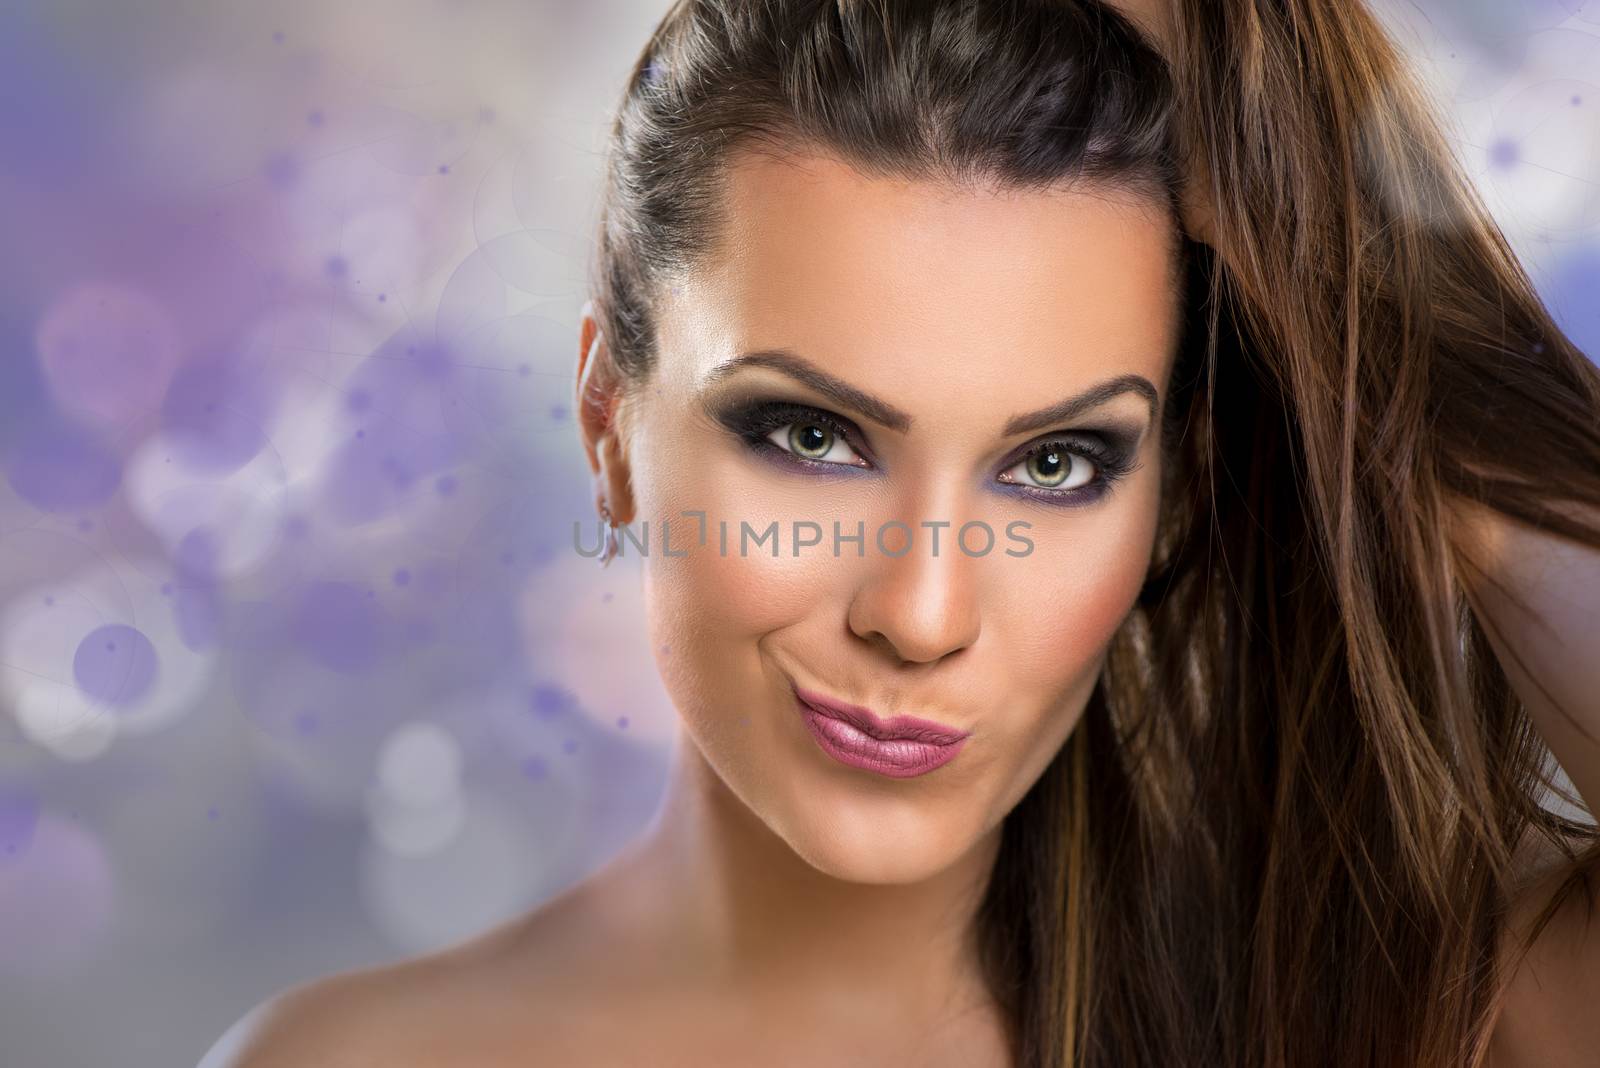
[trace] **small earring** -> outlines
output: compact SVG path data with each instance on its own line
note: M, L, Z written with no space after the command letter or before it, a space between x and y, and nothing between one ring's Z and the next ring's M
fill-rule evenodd
M616 528L608 507L603 500L599 505L600 514L606 525L604 543L599 557L600 567L605 567L617 556L620 549L616 533Z

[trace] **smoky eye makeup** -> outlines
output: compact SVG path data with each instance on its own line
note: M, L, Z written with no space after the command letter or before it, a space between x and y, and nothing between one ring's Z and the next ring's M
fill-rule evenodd
M1137 451L1143 430L1133 425L1114 423L1100 427L1053 432L1013 450L1000 465L997 483L1013 496L1057 506L1091 505L1107 496L1118 482L1138 469Z
M1058 506L1087 505L1104 498L1118 481L1139 468L1136 456L1145 429L1137 423L1107 418L1103 423L1043 434L1009 452L996 471L995 484L1000 492L1029 501ZM843 476L878 468L862 433L852 421L814 405L778 398L744 397L706 406L711 418L755 454L786 469L825 476Z
M875 467L859 430L851 421L809 404L773 398L748 398L721 405L712 405L708 410L714 420L737 437L746 447L768 459L799 469L834 475ZM779 430L785 430L785 445L773 440Z

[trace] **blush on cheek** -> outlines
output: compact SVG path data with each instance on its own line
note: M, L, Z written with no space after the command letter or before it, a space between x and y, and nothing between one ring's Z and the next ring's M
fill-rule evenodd
M692 535L684 539L687 556L669 558L652 553L645 570L645 599L654 654L669 695L702 737L722 720L737 721L737 713L751 711L778 698L763 642L770 636L793 627L834 604L825 588L839 561L824 557L772 557L770 547L739 556L735 525L730 531L729 555L720 554L715 524L710 525L706 546L695 546Z
M730 524L727 554L721 553L714 525L708 532L707 544L700 548L687 539L688 553L685 557L649 561L648 577L661 613L675 618L686 627L728 640L756 638L804 619L809 614L826 607L822 592L837 561L815 554L797 558L781 553L774 559L769 543L760 549L751 543L747 555L740 556L736 524Z
M1009 581L1012 585L1005 630L1017 669L1026 673L1032 692L1063 693L1086 692L1098 671L1105 649L1134 606L1148 570L1154 518L1143 511L1122 514L1053 546L1042 541Z
M1125 619L1137 593L1137 586L1122 580L1123 576L1109 570L1056 583L1049 596L1042 596L1032 615L1039 628L1037 647L1030 652L1042 669L1051 673L1057 686L1074 686L1077 680L1098 670L1101 656L1117 629Z

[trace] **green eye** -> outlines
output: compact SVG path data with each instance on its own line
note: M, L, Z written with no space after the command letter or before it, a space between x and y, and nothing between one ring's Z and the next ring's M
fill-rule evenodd
M830 428L816 424L793 423L789 435L790 448L798 454L807 458L819 459L825 456L831 450L834 440L834 435Z
M1026 462L1028 474L1041 485L1053 488L1065 481L1072 468L1072 457L1055 449L1049 449L1029 457Z
M769 442L788 453L808 462L854 466L867 466L850 445L845 434L826 423L813 418L790 421L774 427L766 437Z
M1025 458L1008 471L1002 481L1013 481L1043 489L1075 489L1094 481L1099 468L1096 463L1080 453L1071 451L1058 445L1047 445Z

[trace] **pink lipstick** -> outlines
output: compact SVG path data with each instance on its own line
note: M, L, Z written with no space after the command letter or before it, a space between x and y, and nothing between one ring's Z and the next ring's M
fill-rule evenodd
M834 700L794 685L798 710L820 748L843 764L896 778L909 778L927 773L955 758L970 733L928 720L904 715L882 720L866 708Z

